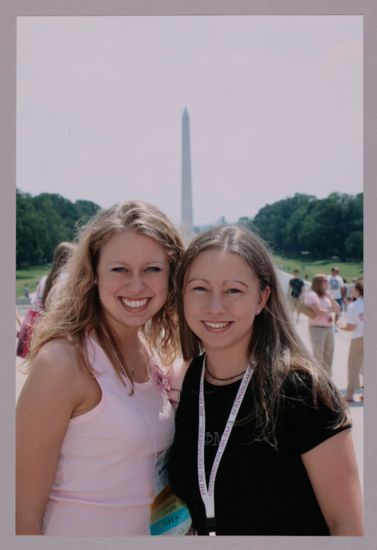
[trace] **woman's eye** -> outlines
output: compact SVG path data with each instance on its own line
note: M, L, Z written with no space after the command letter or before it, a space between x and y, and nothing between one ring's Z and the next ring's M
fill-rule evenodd
M113 272L121 273L129 271L126 269L128 268L122 267L115 267L110 270Z
M204 287L200 286L195 286L197 287L193 287L192 290L195 291L204 291L208 290Z
M238 294L242 292L240 289L235 288L231 288L226 291L227 294Z
M162 269L158 266L148 266L150 267L146 268L146 271L151 272L160 272Z

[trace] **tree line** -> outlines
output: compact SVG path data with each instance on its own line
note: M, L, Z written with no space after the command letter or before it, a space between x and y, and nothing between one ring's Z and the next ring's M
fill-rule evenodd
M293 196L267 205L260 209L254 218L245 216L240 218L239 222L258 232L277 254L294 255L304 253L322 259L337 257L342 260L363 260L363 193L352 195L341 193L331 193L327 198L319 199L312 195L297 193ZM51 262L54 249L57 244L64 240L72 241L78 228L95 214L100 207L91 201L79 200L72 202L58 194L43 193L36 196L32 196L17 189L16 214L16 260L17 268L30 265L37 265Z
M72 241L78 228L96 213L99 208L98 204L85 200L78 200L73 203L59 194L42 193L36 196L32 196L17 189L16 204L16 263L17 269L26 266L43 264L52 262L53 252L57 244L62 241Z
M352 195L341 193L331 193L327 198L319 199L312 195L296 193L293 197L287 198L267 205L260 209L254 218L242 217L239 222L258 232L271 247L275 253L286 255L293 255L305 253L320 259L326 259L336 257L343 261L352 260L363 260L363 193Z

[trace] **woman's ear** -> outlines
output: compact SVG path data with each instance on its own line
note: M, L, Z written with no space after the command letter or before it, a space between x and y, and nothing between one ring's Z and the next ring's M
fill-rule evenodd
M256 313L257 313L257 315L261 313L265 306L267 302L271 292L271 287L267 286L260 292Z

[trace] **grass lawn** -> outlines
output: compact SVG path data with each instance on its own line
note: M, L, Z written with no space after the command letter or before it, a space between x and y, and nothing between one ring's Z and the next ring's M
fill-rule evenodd
M280 269L289 273L298 268L303 279L307 274L307 280L311 281L314 275L321 273L330 274L331 267L338 266L340 270L340 275L348 281L346 282L351 282L352 278L359 278L363 276L363 262L343 262L335 260L320 260L312 258L308 256L301 255L296 257L288 257L274 256L275 265Z
M23 293L23 288L26 283L30 289L30 293L35 292L38 282L43 275L47 274L51 267L51 264L44 264L46 265L33 266L26 268L21 269L16 271L16 298L20 298L24 296Z

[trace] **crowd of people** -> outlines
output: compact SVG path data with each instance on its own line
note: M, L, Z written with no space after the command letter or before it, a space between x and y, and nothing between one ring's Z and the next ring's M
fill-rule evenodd
M291 305L292 316L293 314L297 321L301 312L309 316L308 327L313 354L331 376L335 342L334 335L339 329L352 332L347 364L347 385L345 398L348 403L355 403L355 392L364 389L363 374L364 350L364 286L362 278L352 278L351 284L341 277L339 267L333 266L329 275L322 273L316 274L313 278L310 286L306 287L305 283L300 277L300 273L298 269L293 270L291 278L288 283L288 298ZM363 391L360 396L360 401L364 400Z
M80 536L175 535L363 535L362 495L352 437L352 427L347 404L331 378L331 343L328 335L333 335L333 318L339 311L338 299L330 294L331 283L319 274L303 301L304 286L295 272L292 306L308 313L314 353L310 353L300 341L267 247L255 233L238 226L219 226L201 233L184 248L179 232L158 208L140 201L129 201L101 211L82 228L74 244L45 289L26 360L28 375L16 405L16 533L21 535ZM360 331L363 289L357 282L346 323L337 323L341 329L354 331L355 341L349 361L352 366L347 398L355 391L361 367Z

